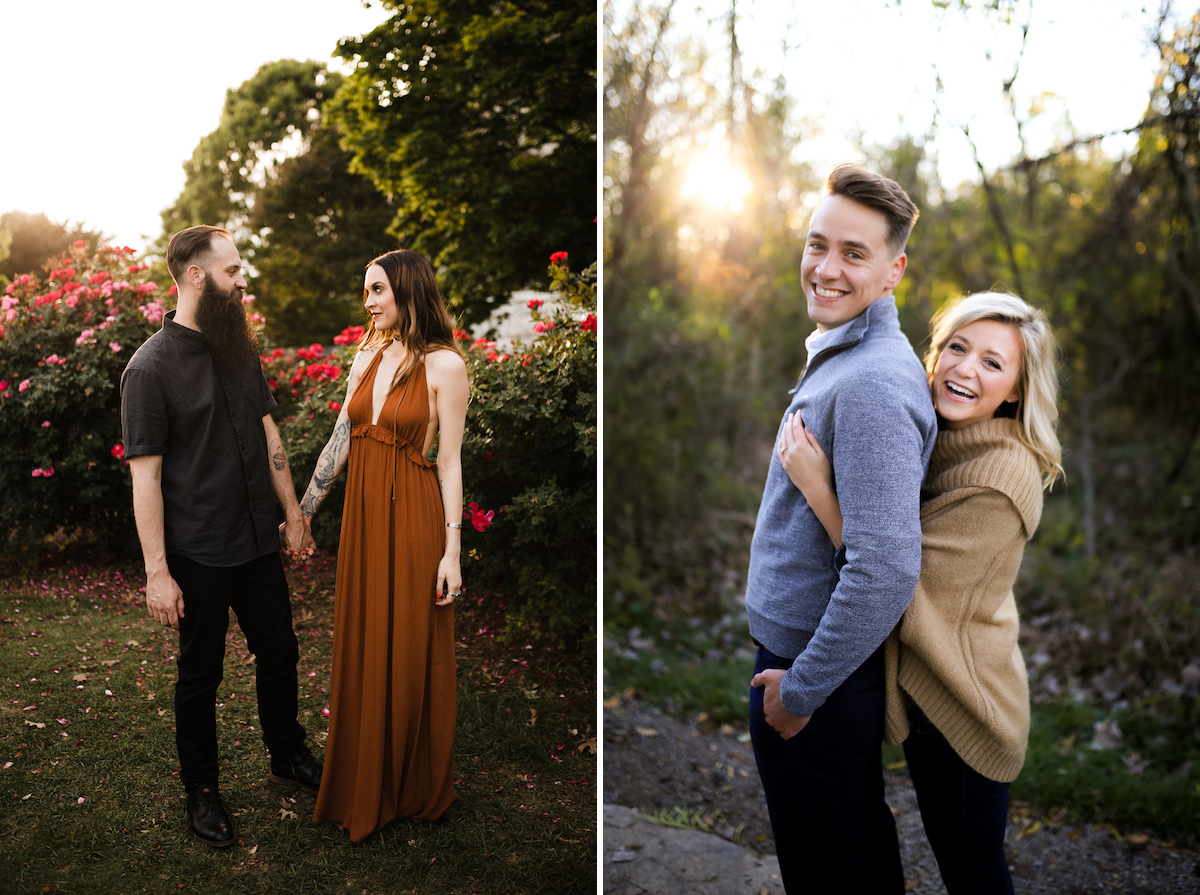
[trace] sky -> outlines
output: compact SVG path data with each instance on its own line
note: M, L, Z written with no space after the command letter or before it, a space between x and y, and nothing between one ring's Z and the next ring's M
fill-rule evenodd
M0 212L15 210L46 214L52 221L78 223L105 234L111 242L141 250L161 232L160 212L177 198L186 180L183 168L200 139L218 126L226 90L242 84L264 63L285 58L330 62L339 37L364 35L389 16L377 0L366 7L361 0L207 0L202 4L179 4L154 0L19 2L5 0L0 6L0 67L6 87L0 94Z
M965 14L953 0L949 9L938 9L932 0L805 0L738 0L738 40L746 79L757 69L764 85L783 73L798 115L814 121L815 133L801 140L797 155L812 162L818 176L841 161L862 161L853 139L860 133L866 145L887 145L900 134L925 135L939 109L937 135L932 147L945 186L979 180L970 145L961 129L967 126L988 171L1008 163L1020 151L1016 130L1001 87L1015 72L1021 44L1021 24L1030 23L1028 41L1012 90L1022 117L1039 100L1045 110L1027 125L1028 150L1034 156L1051 150L1068 114L1077 134L1095 134L1131 126L1141 120L1160 62L1146 37L1158 8L1157 1L1111 0L1016 0L1012 25L1005 25L996 14L985 14L979 0ZM714 56L712 79L725 88L728 76L727 0L678 0L674 9L675 39L694 34ZM1133 145L1132 137L1104 140L1103 149L1114 156ZM696 180L704 184L718 182L702 170ZM627 9L630 0L612 0L616 11Z
M184 185L183 167L200 139L217 127L226 89L237 87L266 62L284 58L330 60L339 37L364 34L388 17L378 0L220 0L192 7L147 0L101 4L88 0L0 5L1 65L7 88L0 96L0 211L21 210L101 231L117 244L141 249L161 231L160 211L174 201ZM899 133L925 133L937 97L943 117L936 148L944 183L976 177L968 145L957 126L967 123L989 168L1002 164L1016 153L1015 131L1006 115L999 84L1012 74L1020 32L981 14L936 9L930 0L739 0L739 38L746 72L784 73L802 113L818 121L821 137L804 141L800 152L820 169L854 157L851 136L860 131L868 142L886 143ZM1043 92L1051 92L1046 113L1029 130L1032 151L1049 149L1065 108L1081 134L1130 126L1140 118L1158 63L1143 37L1152 17L1135 0L1036 0L1027 51L1014 89L1022 109ZM698 33L720 57L725 35L718 20L729 0L684 0L676 4L678 27ZM1116 153L1129 142L1109 140L1104 148ZM1022 21L1029 0L1017 3L1017 20ZM779 47L785 34L790 46L785 58ZM619 12L629 1L612 0Z

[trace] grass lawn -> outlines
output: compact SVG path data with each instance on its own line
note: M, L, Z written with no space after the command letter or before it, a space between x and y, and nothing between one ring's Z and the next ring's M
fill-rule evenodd
M254 697L253 662L239 628L231 621L218 713L223 796L240 840L233 848L213 849L187 836L174 742L173 701L177 636L145 616L141 565L114 565L67 554L32 565L0 567L0 876L4 893L158 893L180 891L240 893L556 893L596 891L596 675L592 656L573 656L543 642L499 641L495 633L506 612L502 597L466 596L457 605L458 720L455 762L457 800L441 822L394 822L356 846L335 823L312 824L313 795L269 782ZM295 627L301 643L300 682L301 720L321 756L327 722L335 561L320 557L307 567L290 570Z

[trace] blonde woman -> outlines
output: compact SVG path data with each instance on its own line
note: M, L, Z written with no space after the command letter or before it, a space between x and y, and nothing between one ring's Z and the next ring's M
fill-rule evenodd
M1014 295L985 293L969 296L935 314L925 363L940 429L922 492L922 567L913 601L886 645L888 694L885 728L888 743L903 742L925 828L949 893L1013 893L1004 848L1009 786L1023 765L1029 730L1029 696L1024 664L1018 645L1018 616L1012 590L1026 543L1038 526L1043 494L1062 473L1060 447L1055 431L1057 385L1054 338L1043 313ZM785 424L780 446L784 468L820 519L837 551L835 562L844 562L841 514L836 495L836 477L820 444L797 416Z
M455 728L455 670L452 603L461 590L460 549L463 490L460 451L468 402L467 368L453 337L453 324L441 298L431 266L418 252L400 250L377 257L366 268L363 303L371 318L350 372L346 400L300 505L309 522L343 468L348 469L337 569L330 724L323 774L313 820L338 820L356 843L395 819L437 820L454 800L452 758ZM437 438L437 464L426 460Z

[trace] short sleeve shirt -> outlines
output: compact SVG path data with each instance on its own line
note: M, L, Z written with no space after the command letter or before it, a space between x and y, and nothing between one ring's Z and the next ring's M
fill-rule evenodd
M244 370L222 373L202 334L174 322L174 311L167 314L162 327L133 354L121 378L122 422L126 458L161 455L165 545L167 555L178 554L209 566L232 567L279 549L278 526L263 419L276 405L256 358L248 357Z

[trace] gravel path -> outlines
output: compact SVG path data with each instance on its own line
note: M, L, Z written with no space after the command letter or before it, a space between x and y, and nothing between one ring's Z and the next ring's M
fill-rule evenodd
M677 720L636 702L606 703L604 714L604 891L613 895L696 893L743 891L766 895L782 892L773 858L774 846L748 735L728 727L718 729ZM1143 895L1186 895L1200 892L1200 855L1152 840L1135 846L1106 824L1068 827L1014 808L1006 840L1017 895L1076 895L1121 892ZM886 771L887 799L897 819L908 891L922 895L945 895L940 875L924 835L911 783L902 769ZM646 821L647 816L684 824L685 830ZM696 816L714 832L696 832ZM616 806L637 809L637 815Z

